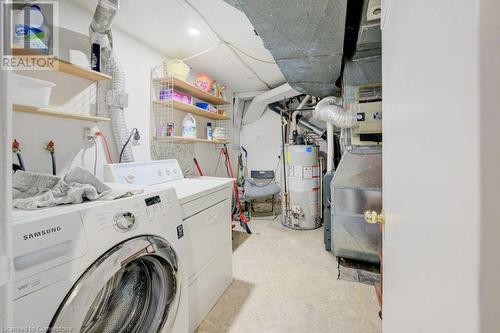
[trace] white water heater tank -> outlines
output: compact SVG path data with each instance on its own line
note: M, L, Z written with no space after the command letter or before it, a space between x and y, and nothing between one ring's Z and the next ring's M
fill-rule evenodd
M318 151L318 146L310 145L286 145L285 150L286 176L288 198L282 198L283 206L283 224L291 228L308 230L318 228L321 224L321 203L320 199L321 187L321 174Z

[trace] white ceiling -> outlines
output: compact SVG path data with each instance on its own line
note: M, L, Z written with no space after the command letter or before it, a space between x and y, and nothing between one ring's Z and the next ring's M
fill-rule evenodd
M114 27L124 31L170 58L182 59L198 53L221 43L214 31L226 41L231 43L251 56L268 61L273 61L271 54L265 48L261 39L255 35L252 25L243 13L221 0L121 0L121 7L115 19ZM274 87L286 82L277 65L257 61L238 52L238 57L227 45L221 44L209 52L186 62L196 71L205 73L225 84L234 92L243 92L269 89L258 79L252 70L269 86ZM87 10L92 16L98 0L70 0ZM213 32L202 17L189 6L189 2L199 11L214 30ZM187 32L191 28L196 28L202 33L197 36L193 36Z

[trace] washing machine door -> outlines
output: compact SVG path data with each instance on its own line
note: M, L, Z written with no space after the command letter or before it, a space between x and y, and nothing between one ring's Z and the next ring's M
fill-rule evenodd
M174 323L179 304L181 288L186 286L181 286L181 281L177 255L174 248L165 240L151 236L144 236L129 240L113 248L94 263L82 276L74 286L59 309L50 326L53 333L69 328L74 332L92 333L135 332L170 332Z

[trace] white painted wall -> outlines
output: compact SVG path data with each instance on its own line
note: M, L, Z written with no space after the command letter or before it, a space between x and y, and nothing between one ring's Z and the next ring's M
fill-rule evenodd
M281 154L281 125L280 116L267 108L261 118L254 122L243 126L240 133L240 143L248 152L248 162L247 167L249 172L252 170L275 170ZM280 169L276 174L279 180Z
M11 264L12 260L12 228L11 224L12 198L11 156L10 155L11 147L10 140L12 128L11 95L10 87L8 85L10 73L2 70L0 73L0 171L0 270L3 274L0 277L0 327L7 327L11 325L12 315L12 308L11 304L12 294Z
M500 85L499 4L486 0L440 1L421 1L397 0L384 3L386 15L383 28L384 128L384 202L386 217L384 244L384 332L497 332L500 326L498 281L500 277L498 261L500 228L496 211L500 194L500 147L495 144L500 120L498 109L498 89Z
M499 262L500 244L500 225L498 215L498 209L500 197L500 145L496 143L499 131L498 127L500 123L499 100L500 78L500 2L482 0L479 12L480 19L479 42L480 55L480 91L481 141L481 220L482 224L481 239L481 271L480 294L481 332L498 332L500 328L500 292L498 284L500 280L500 266Z
M14 135L22 144L23 153L27 167L31 171L48 173L51 169L49 156L42 148L45 142L52 138L56 143L56 154L60 173L71 165L80 165L92 169L94 157L93 147L83 144L83 127L95 126L93 123L25 114L14 113ZM117 29L113 29L114 46L120 61L124 68L127 80L127 90L129 94L129 106L126 110L126 120L129 128L137 127L141 133L142 144L133 148L136 160L146 160L150 158L149 145L150 76L150 71L152 67L159 64L166 59L163 55L155 51ZM59 23L61 27L88 36L88 31L92 15L72 3L61 1ZM53 77L58 84L50 103L63 101L62 95L69 100L76 93L67 87L84 86L85 82L79 79L54 73L44 73L45 78ZM107 135L115 160L118 158L107 122L98 124ZM84 113L92 108L87 97L87 105L83 96L77 112ZM99 149L98 171L97 175L101 175L101 166L105 162L102 144ZM63 58L67 53L68 43L61 39L60 47ZM69 104L72 108L75 104Z
M51 173L49 154L42 148L50 138L56 142L56 155L58 163L58 175L71 166L81 165L92 170L94 161L94 148L83 141L83 127L91 127L96 125L89 122L63 119L26 114L14 113L14 137L22 143L22 151L28 171ZM127 126L131 129L136 126L141 134L142 142L140 146L134 146L133 151L137 161L150 159L149 137L150 91L150 70L168 59L162 54L131 37L119 29L113 28L114 48L126 74L129 105L125 110ZM29 74L53 81L57 84L50 103L59 106L63 105L65 111L80 113L94 112L89 97L93 92L88 87L89 82L84 80L58 73ZM87 37L92 14L71 2L59 1L60 11L59 25L62 29L76 32ZM218 152L214 145L195 145L195 151L199 160L206 168L206 174L212 175ZM87 54L88 40L70 39L61 34L60 53L63 58L67 57L69 48L80 48ZM115 163L118 157L108 123L100 123L99 126L107 136ZM106 161L102 144L98 148L99 152L97 174L99 178L102 174L102 166ZM204 127L202 121L199 128ZM180 128L181 124L175 124Z

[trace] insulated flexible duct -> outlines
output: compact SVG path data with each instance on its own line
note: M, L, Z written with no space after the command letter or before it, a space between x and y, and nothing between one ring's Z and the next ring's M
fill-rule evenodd
M101 68L104 73L113 77L107 82L100 82L98 90L97 110L99 115L111 117L111 128L117 150L121 149L125 143L129 134L125 120L124 107L127 103L126 101L127 95L125 92L126 81L124 72L113 50L111 36L111 26L114 18L119 7L119 1L100 0L98 4L90 27L92 42L98 43L101 47ZM122 160L125 162L130 162L134 161L134 156L130 147L126 147L124 151Z
M327 158L327 171L331 173L334 169L334 158L335 154L334 145L334 126L338 127L342 129L351 128L356 125L356 119L351 113L342 107L339 98L331 96L323 99L317 104L313 112L313 116L327 123L327 143L328 147Z
M339 106L340 102L338 98L331 96L323 99L317 104L313 112L313 116L321 120L331 124L337 127L344 128L350 128L355 127L356 123L356 119L350 112L346 110L341 106Z

